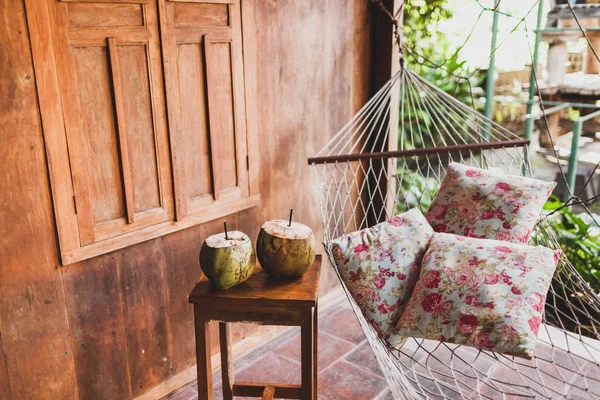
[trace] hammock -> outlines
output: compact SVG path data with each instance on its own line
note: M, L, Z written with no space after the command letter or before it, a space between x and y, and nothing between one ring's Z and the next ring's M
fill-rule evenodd
M329 241L346 233L366 228L411 208L418 207L425 212L436 192L449 162L453 161L485 169L493 169L512 174L532 175L528 155L528 140L524 140L445 93L406 68L402 68L331 140L310 162L320 182L320 202L324 227L324 246L332 263L335 267ZM473 399L522 398L548 399L565 398L581 399L600 398L600 336L598 332L600 300L563 254L548 295L544 318L532 361L474 348L430 340L409 338L400 348L390 349L365 319L337 273L395 398ZM555 249L561 248L543 217L535 229L530 242Z

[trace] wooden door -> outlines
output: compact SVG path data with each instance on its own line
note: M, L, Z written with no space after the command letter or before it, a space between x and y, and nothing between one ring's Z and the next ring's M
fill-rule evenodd
M156 3L146 0L122 0L66 1L47 0L51 5L50 10L58 75L71 168L80 244L84 246L169 220L173 218L172 186L163 87L163 77L158 30L158 16Z
M239 0L158 0L164 16L163 30L164 64L166 73L167 98L171 128L171 142L174 154L176 213L178 221L189 215L213 214L227 205L232 209L239 208L232 204L243 202L249 195L248 172L249 164L247 147L241 24Z

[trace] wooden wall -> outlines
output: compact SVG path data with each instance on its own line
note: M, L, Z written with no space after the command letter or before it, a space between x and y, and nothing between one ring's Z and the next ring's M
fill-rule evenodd
M194 364L192 310L187 303L187 295L200 274L197 257L203 238L221 229L221 219L65 267L59 265L58 248L32 58L23 0L0 0L0 237L0 400L43 399L129 399L137 396ZM266 1L256 1L254 15L257 32L257 54L253 55L257 64L257 123L259 133L261 207L227 217L229 226L246 232L255 238L261 223L266 219L286 216L290 207L295 209L294 217L320 231L320 217L314 177L306 162L368 97L370 68L370 13L367 0L298 1L294 0ZM323 292L335 284L333 274L326 267L322 282ZM237 331L237 337L248 332Z

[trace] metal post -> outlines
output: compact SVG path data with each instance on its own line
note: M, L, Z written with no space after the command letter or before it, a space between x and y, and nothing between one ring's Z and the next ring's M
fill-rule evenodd
M532 135L534 119L531 114L533 109L533 101L536 91L536 76L535 74L538 62L539 51L539 47L541 40L541 28L543 17L543 0L539 0L537 19L536 33L533 54L533 59L531 68L529 92L526 115L527 115L525 131L525 138L530 139Z
M484 116L491 119L493 102L495 79L494 80L495 70L495 58L497 43L497 36L499 17L498 9L501 0L496 0L493 16L491 48L486 83L486 101L484 113ZM489 132L486 128L484 131L484 138L487 140L489 136Z
M573 128L573 135L572 139L571 152L569 158L569 162L567 176L567 185L571 193L575 193L575 187L577 171L577 162L579 143L579 139L581 135L583 121L580 119L574 121ZM567 190L564 195L564 201L568 201L570 199L569 190Z
M569 158L567 177L567 185L572 194L575 192L575 187L577 172L578 160L579 140L581 136L583 128L583 122L600 117L600 111L596 111L586 115L575 120L573 124L573 133L571 147L571 152ZM570 197L568 191L565 193L564 200L567 201Z

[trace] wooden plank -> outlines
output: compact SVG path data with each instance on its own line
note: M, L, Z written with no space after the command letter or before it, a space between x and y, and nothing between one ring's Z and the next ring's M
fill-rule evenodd
M275 391L274 395L276 398L293 399L301 399L302 397L301 386L296 384L281 384L273 385L272 383L260 382L252 382L240 381L234 385L234 395L244 397L261 397L267 387L274 387Z
M31 44L36 77L36 85L38 97L51 184L54 212L62 217L56 219L60 247L66 251L71 251L79 248L79 237L77 216L73 200L73 186L70 178L71 172L68 158L60 156L68 152L66 137L64 133L64 123L56 70L54 48L52 41L35 40ZM32 2L28 0L27 5L28 20L30 35L34 37L49 38L52 34L49 22L49 13L45 2Z
M274 305L248 306L240 308L232 303L226 303L222 305L209 305L204 312L206 320L226 322L237 322L252 323L264 325L289 326L299 326L302 321L302 313L300 308L296 307L279 307Z
M195 305L194 308L195 333L196 347L197 371L198 399L201 400L212 400L212 373L211 360L210 339L209 326L208 322L204 319L201 305Z
M180 44L185 43L196 43L203 42L203 36L208 35L212 38L221 41L232 41L232 29L229 27L201 26L203 27L191 26L187 26L185 27L176 27L173 29L175 41Z
M170 364L172 352L172 343L170 335L167 302L165 271L167 267L162 245L160 241L143 243L128 249L126 254L121 253L120 269L122 295L125 301L124 314L127 332L127 346L131 379L132 395L138 396L172 376Z
M245 94L247 143L248 161L248 186L249 194L252 195L259 193L259 161L260 159L259 148L260 137L258 127L258 117L257 76L257 45L256 38L257 34L255 10L257 6L254 0L241 0L241 31L243 47L243 57Z
M232 347L231 331L230 331L228 323L220 322L219 327L220 348L221 362L222 386L224 400L233 400L233 389L234 377Z
M117 127L117 133L119 144L120 163L123 182L127 222L130 224L134 222L134 214L135 212L133 187L131 173L132 168L130 163L129 156L126 119L122 96L121 71L118 58L117 46L114 38L108 38L109 57L111 68L112 85L114 96Z
M271 386L264 388L264 390L262 396L262 400L273 400L274 398L275 392L275 388Z
M220 291L213 288L208 280L198 282L189 296L190 303L203 304L212 307L217 307L223 304L238 304L242 311L252 306L272 305L275 301L279 307L315 307L318 290L318 280L320 276L322 257L318 254L313 265L301 278L293 280L273 279L263 270L259 267L258 262L254 274L247 281L225 291Z
M185 148L180 137L182 135L181 120L181 114L179 98L179 87L177 53L176 43L174 39L174 23L173 10L171 6L166 4L166 0L158 0L158 12L159 16L163 58L163 68L165 76L165 90L167 109L167 117L169 125L169 133L171 149L170 156L173 172L173 182L175 202L175 217L176 221L180 221L188 214L187 197L185 188L184 165L180 155Z
M169 2L182 3L199 3L218 4L231 4L235 1L233 0L168 0Z
M94 3L90 4L82 3L74 3L69 6L69 27L115 27L138 26L143 26L144 20L141 4L108 4Z
M248 176L249 172L248 159L249 155L247 145L246 109L245 105L243 51L241 25L240 0L229 6L229 13L231 17L232 29L232 41L229 48L233 110L234 145L235 160L237 172L236 177L236 186L241 189L244 197L249 196Z
M198 256L202 242L201 238L205 237L207 226L216 225L215 222L202 225L195 226L187 230L168 235L161 239L164 249L166 264L170 266L165 272L165 282L167 289L167 298L170 333L172 339L172 369L174 374L180 373L196 363L195 356L193 312L193 306L187 302L187 296L202 274L198 260Z
M69 44L76 47L81 46L106 46L107 33L108 33L120 44L144 43L150 40L152 33L147 27L128 27L124 28L112 28L107 31L107 28L72 28L68 29L68 34ZM59 6L64 6L64 4L60 4ZM145 9L149 9L147 5Z
M132 397L130 370L127 343L126 323L123 312L124 302L121 290L121 259L115 252L69 267L62 269L63 281L71 332L80 399L128 399Z
M151 39L146 45L149 80L150 84L151 112L155 144L155 155L159 166L158 177L159 194L160 198L160 206L168 213L171 220L174 218L175 214L173 194L173 173L170 161L171 153L167 120L164 74L162 60L163 62L161 39L159 35L160 29L158 7L154 2L153 4L145 6L146 12L146 21L147 25L155 28L150 29L151 35Z
M184 26L229 26L229 19L228 6L224 4L179 3L174 5L174 18L175 26L179 27Z
M213 192L213 196L215 200L219 200L221 188L223 187L222 170L223 164L230 160L234 160L234 155L222 152L221 142L229 142L225 136L233 130L233 122L230 127L221 123L227 121L227 116L222 116L221 111L223 111L231 116L231 111L225 107L232 106L232 102L221 102L221 93L227 93L231 94L232 89L230 84L227 88L227 81L223 82L224 75L219 73L224 66L218 64L213 53L213 43L208 35L204 35L204 45L206 69L206 82L208 97L209 125L209 138L211 153L211 172ZM230 71L225 71L230 80Z
M51 195L49 186L42 128L36 93L36 80L52 75L52 71L38 78L34 73L29 38L39 41L37 49L47 44L49 37L32 36L48 28L46 2L28 1L0 1L1 22L0 27L0 92L0 143L1 174L0 185L0 259L0 327L2 346L0 361L8 379L1 384L3 392L8 384L13 399L79 399L65 302L60 274L56 270L58 259ZM55 93L43 82L39 82L44 94ZM4 380L4 372L0 372L0 380ZM33 31L28 33L28 22Z
M160 160L157 147L161 139L161 132L155 129L154 116L153 97L161 95L152 90L151 79L151 62L149 57L148 44L117 46L117 57L120 68L120 77L128 77L121 80L121 92L122 110L125 116L126 138L130 168L133 212L137 214L152 209L160 209L162 205L161 196L161 189Z
M4 352L4 347L2 341L2 336L0 331L0 399L12 400L9 382L9 378L7 368L6 360Z
M71 48L78 80L78 91L82 106L82 114L76 117L85 125L85 134L80 134L85 144L88 157L84 165L72 167L73 173L79 167L88 169L90 180L86 183L91 189L91 194L94 205L89 209L78 209L79 214L91 214L94 226L126 217L126 204L123 191L124 179L120 166L120 160L118 123L115 112L115 101L111 79L109 47L87 46ZM82 241L82 246L92 243ZM75 150L69 154L75 156Z
M179 155L179 159L183 161L181 170L185 184L186 197L191 204L194 198L205 196L212 197L213 187L211 179L210 144L209 137L205 74L205 64L206 60L202 48L202 43L198 43L177 45L178 56L177 61L180 77L185 75L186 79L179 82L179 91L181 98L186 99L180 106L182 117L180 122L181 130L181 140L186 143ZM192 213L195 207L188 203L188 211Z
M193 215L180 222L169 221L147 227L115 237L91 244L74 251L62 253L62 265L67 265L113 251L117 250L171 233L186 229L192 226L202 223L215 220L219 218L256 207L261 204L261 200L260 196L253 196L249 198L242 199L229 203L221 204Z
M124 3L134 3L145 4L150 3L153 1L151 0L59 0L60 2L71 3L105 3L109 4Z
M421 148L409 150L402 150L381 152L365 153L317 157L309 158L308 161L309 164L320 164L340 162L348 162L364 160L377 160L394 158L423 156L459 152L465 152L483 150L517 147L524 147L530 145L530 140L526 139L520 140L513 140L493 142L477 143L461 145L454 145L441 147Z

